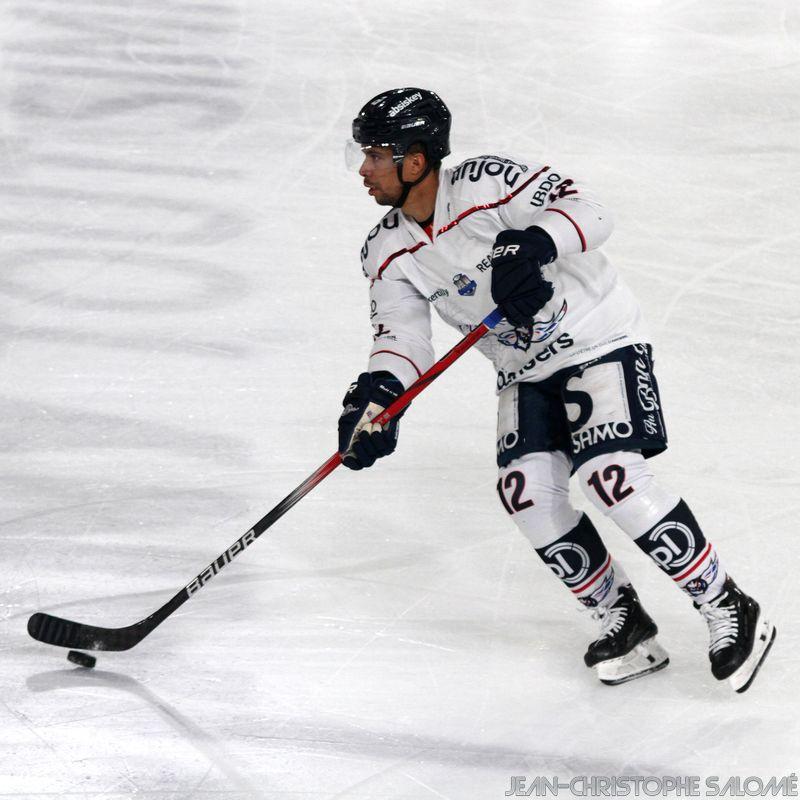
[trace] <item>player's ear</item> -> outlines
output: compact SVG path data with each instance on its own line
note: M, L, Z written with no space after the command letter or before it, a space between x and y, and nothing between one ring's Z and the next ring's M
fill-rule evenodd
M416 181L424 172L427 165L427 160L425 154L417 149L413 149L406 154L403 164L403 179L409 181Z

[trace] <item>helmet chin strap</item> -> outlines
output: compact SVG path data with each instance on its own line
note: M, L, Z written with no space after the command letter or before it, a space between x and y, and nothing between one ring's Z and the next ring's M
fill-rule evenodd
M426 168L420 177L414 181L404 181L402 175L402 161L397 164L397 174L403 188L400 196L395 206L397 208L401 208L405 203L412 188L424 180L431 171L431 163L426 159Z

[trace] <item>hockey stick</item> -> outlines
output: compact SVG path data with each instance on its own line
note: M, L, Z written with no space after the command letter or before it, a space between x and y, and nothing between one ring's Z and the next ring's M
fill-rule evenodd
M124 651L136 645L204 586L229 563L242 552L335 469L342 461L341 455L337 452L191 581L155 612L139 622L120 628L104 628L72 621L40 612L34 613L29 619L27 628L31 637L44 643L79 650ZM414 398L502 319L500 309L494 309L482 322L451 349L375 419L374 423L383 425L409 405Z

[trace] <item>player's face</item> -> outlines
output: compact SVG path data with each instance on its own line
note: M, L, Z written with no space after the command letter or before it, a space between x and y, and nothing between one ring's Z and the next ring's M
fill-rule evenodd
M364 185L369 189L369 193L379 205L394 206L400 199L403 187L398 177L396 163L393 159L391 147L368 147L363 149L364 158L358 173L363 179Z

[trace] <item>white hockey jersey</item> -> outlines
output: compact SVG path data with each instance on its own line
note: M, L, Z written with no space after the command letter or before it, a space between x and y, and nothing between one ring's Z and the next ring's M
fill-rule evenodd
M476 345L495 364L498 392L519 381L540 381L563 367L578 364L632 343L645 341L638 303L605 256L597 248L609 237L613 225L608 212L572 177L552 167L487 154L441 171L430 238L414 219L393 208L369 234L360 254L364 272L370 281L371 319L375 332L368 371L389 370L408 387L434 363L431 339L430 306L449 324L466 334L492 310L490 254L497 234L503 229L523 229L535 224L546 231L554 241L559 257L542 271L554 287L554 297L537 315L533 325L517 328L504 320Z

